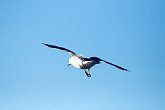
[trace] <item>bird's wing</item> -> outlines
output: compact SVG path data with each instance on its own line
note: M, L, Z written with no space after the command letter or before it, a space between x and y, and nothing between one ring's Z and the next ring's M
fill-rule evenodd
M104 61L106 63L118 68L119 69L120 69L124 71L129 71L129 70L122 67L109 62L104 60L101 61Z
M104 62L118 68L119 69L126 71L130 71L124 68L109 62L101 59L97 57L91 57L86 59L84 59L88 61L89 60L93 60L97 62L103 61Z
M68 49L61 47L53 45L42 43L43 44L51 48L55 48L61 50L63 50L69 53L70 55L79 57L76 53Z

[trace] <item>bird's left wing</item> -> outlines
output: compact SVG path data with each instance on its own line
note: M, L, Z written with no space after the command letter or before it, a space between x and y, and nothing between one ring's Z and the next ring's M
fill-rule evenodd
M117 65L112 63L105 60L103 60L97 57L91 57L85 60L93 60L97 62L102 61L113 66L117 68L125 71L129 71L129 70Z
M101 61L105 61L104 62L111 65L117 68L125 71L129 71L129 70L117 65L104 60Z
M76 53L70 50L63 47L61 47L57 46L44 43L41 43L51 48L55 48L61 50L63 50L69 53L70 55L79 57Z

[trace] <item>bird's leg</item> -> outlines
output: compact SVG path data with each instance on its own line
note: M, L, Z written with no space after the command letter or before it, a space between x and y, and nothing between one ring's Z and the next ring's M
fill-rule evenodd
M91 77L90 70L89 68L88 71L88 77Z
M86 70L84 68L84 71L86 75L87 77L88 75L88 74Z
M91 77L91 76L84 68L84 71L87 77ZM89 70L88 69L88 71L89 71Z
M91 77L91 75L90 75L90 70L88 69L88 72L86 71L85 67L82 62L83 67L84 67L84 70L87 77ZM88 73L89 72L89 73Z

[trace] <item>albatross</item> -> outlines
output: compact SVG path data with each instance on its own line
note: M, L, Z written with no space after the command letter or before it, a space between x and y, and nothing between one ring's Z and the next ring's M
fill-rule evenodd
M71 58L69 58L69 61L68 66L71 65L77 68L82 69L83 69L87 77L91 77L90 70L90 68L97 64L101 64L99 63L104 62L117 68L124 71L129 71L129 70L117 65L107 61L99 58L97 57L92 57L86 58L80 55L79 55L72 51L66 48L57 46L56 45L52 45L44 43L41 43L48 47L57 49L68 52L71 56Z

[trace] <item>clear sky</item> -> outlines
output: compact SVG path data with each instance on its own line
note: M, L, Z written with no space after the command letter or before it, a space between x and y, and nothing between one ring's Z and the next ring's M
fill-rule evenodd
M0 0L0 51L0 110L165 110L165 43L165 0L25 0ZM42 42L56 45L66 47L79 54L82 54L87 57L92 56L96 56L131 70L131 72L125 72L104 63L97 65L91 69L91 78L86 77L83 71L67 65L70 55L64 52L57 50L48 48L40 43Z

